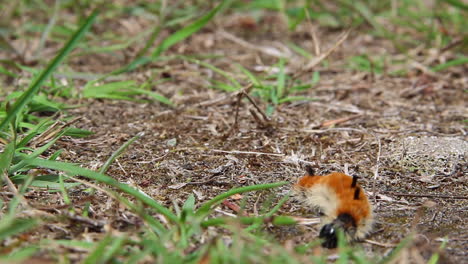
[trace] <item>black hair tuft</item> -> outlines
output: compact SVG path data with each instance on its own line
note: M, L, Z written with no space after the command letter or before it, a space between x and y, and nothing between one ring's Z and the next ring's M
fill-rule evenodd
M359 186L358 189L357 187L354 193L354 200L359 200L360 190Z

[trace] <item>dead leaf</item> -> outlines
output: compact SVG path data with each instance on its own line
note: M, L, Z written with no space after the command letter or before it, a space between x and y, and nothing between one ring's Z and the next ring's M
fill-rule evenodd
M237 200L239 200L243 198L244 197L240 194L235 194L231 196L230 195L230 199Z

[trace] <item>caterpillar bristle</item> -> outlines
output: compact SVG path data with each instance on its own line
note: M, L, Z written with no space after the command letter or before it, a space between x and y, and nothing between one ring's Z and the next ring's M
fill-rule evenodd
M360 188L359 187L357 188L356 189L354 193L354 200L359 200Z
M356 187L357 183L358 176L354 176L352 177L352 181L351 188L352 188Z
M306 170L307 176L313 176L315 172L314 171L313 167L311 165L307 165L305 168Z

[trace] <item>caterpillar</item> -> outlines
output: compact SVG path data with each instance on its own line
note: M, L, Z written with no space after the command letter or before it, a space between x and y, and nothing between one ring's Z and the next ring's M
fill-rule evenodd
M312 167L308 166L306 175L300 178L293 188L297 198L307 206L316 207L323 213L322 220L322 226L318 237L322 240L322 246L326 248L336 248L338 241L338 230L342 230L346 238L350 242L363 239L371 230L373 221L372 209L368 199L362 188L357 182L358 176L352 177L343 173L336 172L323 176L314 175Z

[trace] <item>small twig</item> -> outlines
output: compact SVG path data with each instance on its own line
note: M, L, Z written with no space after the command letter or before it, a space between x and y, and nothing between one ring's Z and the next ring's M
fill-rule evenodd
M66 216L70 219L75 221L82 222L95 227L103 227L106 223L102 221L94 220L90 218L81 216L74 214L66 212L62 212L62 214Z
M239 110L240 108L241 101L244 96L253 104L256 109L262 116L265 121L266 122L270 121L269 120L265 113L261 110L255 102L249 95L249 93L253 86L253 83L249 83L249 84L236 93L237 99L236 105L235 118L234 123L229 130L225 135L227 137L231 135L238 127Z
M235 110L235 117L234 122L231 127L226 134L223 135L223 137L229 137L238 127L238 119L240 106L242 97L243 97L243 93L239 92L237 95L237 98Z
M265 122L269 122L269 119L266 115L259 107L250 95L244 91L243 92L244 96L251 102L256 109L262 116Z
M266 127L267 125L262 120L259 116L253 109L249 109L249 111L257 123L262 127Z
M129 174L125 171L125 170L121 164L118 160L119 159L115 159L115 161L124 174L125 175Z
M218 208L215 208L214 211L222 214L228 216L236 218L238 216L235 214L233 214L222 210Z
M448 45L441 49L440 52L441 53L445 52L463 43L463 39L459 39L459 40L453 42L448 44Z
M338 40L332 47L323 53L318 56L314 58L304 67L294 75L292 79L294 80L301 76L307 72L308 72L317 65L325 59L337 48L346 40L351 30L347 30Z
M446 195L428 194L414 194L402 193L388 192L384 192L385 194L397 196L408 197L419 197L432 198L451 199L460 199L467 200L468 198L468 196L462 196Z
M366 242L366 243L379 246L384 247L392 248L397 246L396 244L392 244L382 243L375 241L367 239L363 241Z
M237 98L235 114L234 124L232 125L230 130L228 131L227 135L229 136L234 131L238 128L238 123L239 111L242 98L244 94L242 93L238 93Z
M216 152L224 153L235 154L241 154L258 155L262 155L273 156L284 157L285 155L286 154L268 153L261 152L243 151L235 151L237 150L231 151L219 150L215 149L211 149L211 151Z

